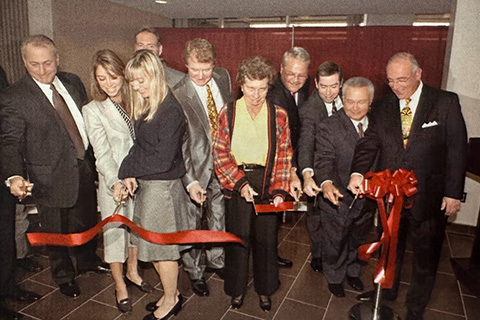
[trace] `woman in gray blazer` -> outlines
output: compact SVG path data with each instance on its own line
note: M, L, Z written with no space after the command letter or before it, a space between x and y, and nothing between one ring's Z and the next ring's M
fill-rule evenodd
M124 65L120 58L113 52L109 50L100 50L94 55L91 84L91 93L94 100L83 107L83 115L89 139L93 147L96 160L96 168L99 174L98 202L103 220L111 215L120 201L124 201L125 205L117 212L132 220L133 214L133 200L127 197L127 190L118 177L118 172L120 165L127 154L135 139L133 126L131 120L131 110L128 97L128 90L124 75ZM131 235L125 227L118 225L107 225L104 229L104 247L105 261L109 263L115 283L115 290L117 307L120 312L130 312L132 307L128 297L127 285L133 284L145 292L153 292L153 287L142 279L138 273L137 266L137 246L133 243L136 239ZM123 264L127 260L127 268L125 278L123 276Z

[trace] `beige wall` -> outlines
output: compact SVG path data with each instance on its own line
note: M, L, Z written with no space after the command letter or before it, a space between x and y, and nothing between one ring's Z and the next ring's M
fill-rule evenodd
M133 52L133 37L135 32L144 25L159 27L171 27L171 20L161 16L102 0L52 0L53 38L59 48L60 56L60 69L66 71L74 73L80 76L88 90L90 66L92 57L97 50L108 48L116 52L126 62Z

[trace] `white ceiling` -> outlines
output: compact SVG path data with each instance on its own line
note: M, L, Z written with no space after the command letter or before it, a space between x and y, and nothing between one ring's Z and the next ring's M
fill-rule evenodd
M221 18L264 17L281 16L328 15L373 14L420 14L451 13L452 0L328 0L212 0L168 0L168 4L156 4L154 0L108 0L124 5L159 14L166 17L174 19L199 18Z

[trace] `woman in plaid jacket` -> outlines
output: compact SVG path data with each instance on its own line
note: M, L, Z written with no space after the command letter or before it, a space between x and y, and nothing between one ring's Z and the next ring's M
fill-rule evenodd
M287 112L282 108L266 101L267 90L275 81L275 71L265 59L260 57L253 57L242 62L239 67L237 81L243 93L243 97L231 104L224 106L218 117L218 128L214 139L213 148L215 170L226 198L225 218L226 230L240 237L245 244L228 246L225 250L225 292L232 297L231 303L233 308L241 307L248 280L249 252L253 250L253 267L255 290L259 296L261 308L266 311L271 309L270 295L276 291L280 285L277 261L277 237L278 221L276 213L255 214L254 204L263 203L272 203L276 206L283 201L288 192L288 181L292 152Z

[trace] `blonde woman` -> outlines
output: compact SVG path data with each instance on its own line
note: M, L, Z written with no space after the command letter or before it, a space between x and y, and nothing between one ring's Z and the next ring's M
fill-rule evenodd
M134 111L136 141L120 167L119 176L127 187L130 194L136 193L136 201L134 221L137 225L154 232L169 233L177 231L179 216L185 211L188 197L182 185L181 178L186 173L182 153L182 142L186 127L186 119L180 105L168 88L165 79L163 67L158 57L148 50L139 50L127 64L125 72L130 86ZM175 315L181 310L183 298L177 289L179 247L175 245L160 245L139 239L138 248L139 260L152 262L160 278L165 293L160 300L147 304L147 310L153 312L144 317L144 320L168 319L171 315Z
M96 167L99 174L99 186L98 201L103 219L111 215L116 207L116 203L126 194L126 190L118 176L118 170L120 165L134 141L134 133L132 123L130 118L131 110L128 99L128 88L124 76L124 64L114 52L109 50L101 50L95 54L92 66L91 93L94 99L82 109L88 136L93 147L96 160ZM128 229L118 226L106 226L104 232L104 247L105 261L109 263L115 283L116 302L118 310L122 312L130 312L132 307L128 297L127 284L134 284L141 290L145 292L153 292L153 287L143 280L138 273L137 266L137 247L131 243L131 239ZM125 205L119 213L130 219L133 219L133 203L132 199L126 199ZM123 277L123 264L127 260L126 278Z

